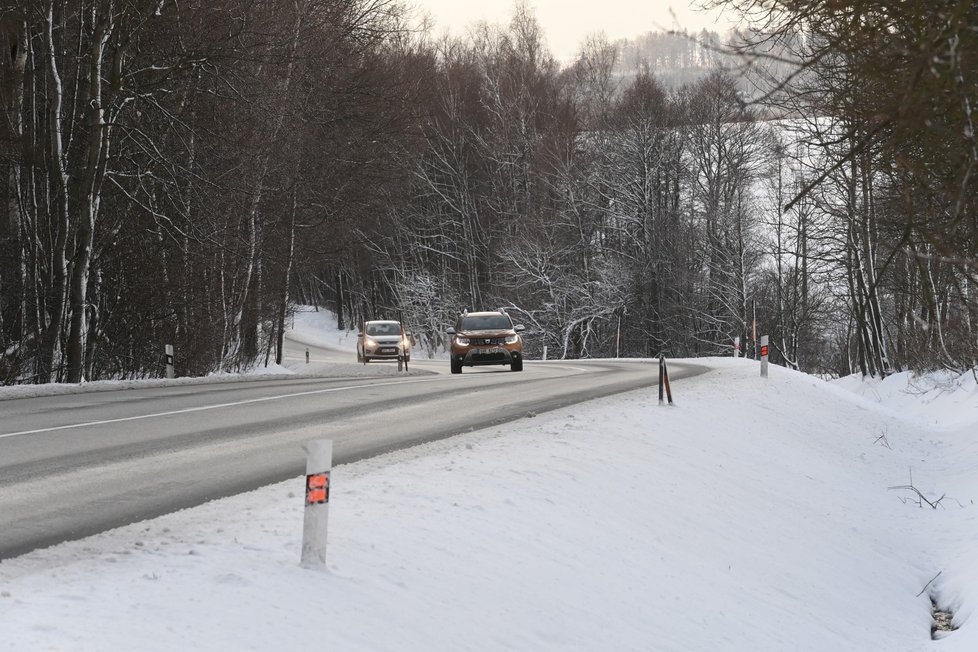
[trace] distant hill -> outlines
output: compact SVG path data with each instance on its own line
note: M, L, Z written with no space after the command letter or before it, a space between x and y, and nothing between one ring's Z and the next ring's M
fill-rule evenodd
M780 63L774 64L771 60L755 61L753 69L748 74L744 59L729 53L729 44L739 37L733 32L724 34L707 30L693 34L681 34L666 32L649 32L631 39L621 39L613 43L617 50L618 57L614 72L626 83L641 71L647 69L666 87L674 89L693 83L719 68L727 69L741 80L741 89L746 97L757 97L760 76L756 74L757 66L764 65L767 69L764 77L768 78L773 72L777 78L788 70L790 64ZM779 59L790 58L780 54Z
M695 35L686 35L664 32L650 32L632 39L621 39L614 43L618 51L617 72L625 78L646 69L653 73L661 83L672 88L693 82L719 67L734 68L738 61L720 51L725 39L719 33L705 30Z

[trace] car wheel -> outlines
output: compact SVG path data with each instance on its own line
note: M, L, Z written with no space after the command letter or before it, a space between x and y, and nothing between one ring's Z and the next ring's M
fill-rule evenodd
M450 362L451 362L451 374L458 374L462 373L462 365L460 361L458 361L453 357Z
M523 363L522 359L512 361L510 366L510 370L516 372L523 370Z

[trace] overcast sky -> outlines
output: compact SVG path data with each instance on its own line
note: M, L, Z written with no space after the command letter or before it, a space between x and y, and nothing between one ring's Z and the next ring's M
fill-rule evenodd
M543 28L551 50L558 59L565 61L572 59L584 38L591 34L603 31L610 39L631 38L649 31L682 28L695 31L705 28L721 31L728 29L731 23L716 12L707 13L694 10L689 0L529 0L536 16ZM437 34L449 29L454 34L464 34L467 27L480 20L486 20L493 23L509 23L516 0L413 0L413 4L434 18Z

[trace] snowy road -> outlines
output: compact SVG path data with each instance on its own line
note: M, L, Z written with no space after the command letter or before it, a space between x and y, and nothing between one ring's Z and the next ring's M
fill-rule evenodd
M335 463L343 463L598 397L656 383L656 366L647 362L603 360L563 362L528 362L523 373L510 373L506 367L467 368L460 377L447 374L447 361L417 361L411 365L412 375L394 375L392 365L357 366L357 372L387 375L263 380L50 396L0 401L0 559L286 479L303 472L305 441L322 437L334 439ZM703 371L703 367L676 365L669 375L677 379ZM339 354L313 348L312 357Z

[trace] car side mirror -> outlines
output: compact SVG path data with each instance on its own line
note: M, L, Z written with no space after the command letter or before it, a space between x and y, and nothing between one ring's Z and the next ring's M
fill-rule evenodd
M525 326L521 324L515 326L514 330L518 332L521 332L525 330Z
M456 334L456 329L453 327L449 327L446 331L447 334L452 335Z
M359 331L361 332L358 332L358 337L363 337L364 335L363 331Z

